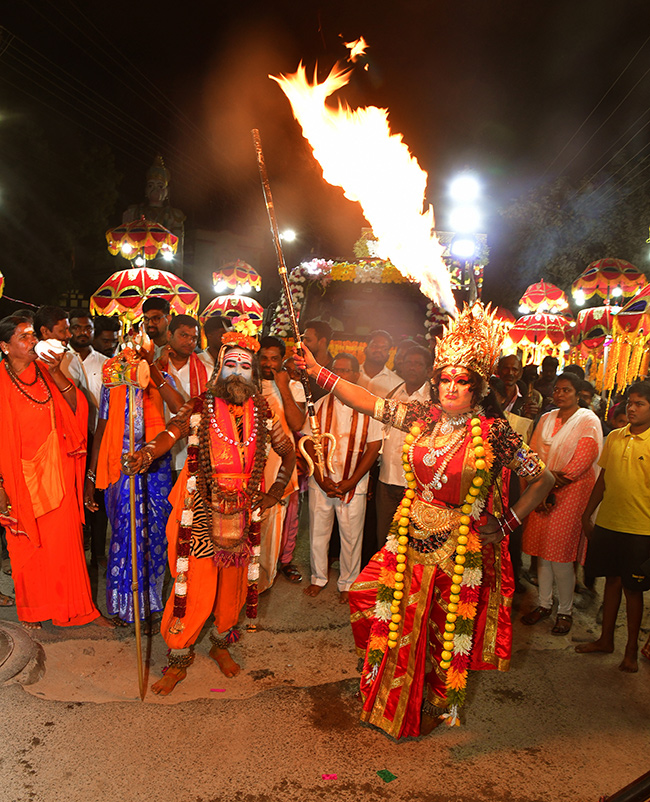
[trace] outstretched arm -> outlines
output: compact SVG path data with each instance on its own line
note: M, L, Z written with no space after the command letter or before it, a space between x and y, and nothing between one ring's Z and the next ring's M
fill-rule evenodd
M147 471L153 461L167 453L178 440L188 436L189 432L189 421L194 405L195 399L189 399L183 406L176 416L167 424L166 428L144 446L133 454L124 454L122 458L122 468L125 474L130 475Z
M318 364L309 350L303 343L301 346L302 354L295 348L294 353L294 358L297 368L306 370L308 374L314 378L320 386L330 391L346 405L362 413L372 417L374 414L375 404L377 397L360 386L338 377L327 369Z

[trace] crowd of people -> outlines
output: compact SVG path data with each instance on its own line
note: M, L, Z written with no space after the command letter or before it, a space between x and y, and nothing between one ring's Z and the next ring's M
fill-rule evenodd
M568 365L558 376L559 360L547 355L538 368L502 351L502 327L480 303L467 308L446 328L433 349L417 339L394 340L386 330L371 332L363 355L330 351L332 329L321 319L303 323L303 350L288 354L281 338L256 336L252 325L212 316L202 325L189 315L172 315L166 300L152 297L143 304L142 334L122 333L119 321L51 306L19 311L0 322L0 425L4 434L0 460L0 520L16 597L0 594L0 606L14 606L24 627L86 625L127 627L138 618L150 633L160 632L169 649L168 666L152 690L164 696L186 677L202 627L212 617L210 654L226 677L240 672L229 648L238 641L242 609L253 628L259 594L270 590L279 576L317 598L338 561L338 602L349 605L361 671L362 718L396 738L425 734L442 721L455 724L465 697L468 669L509 669L513 594L524 590L525 579L537 586L537 603L520 618L529 627L552 617L555 587L558 603L550 634L561 637L572 631L575 588L592 594L596 577L605 577L601 637L576 648L581 653L614 651L615 620L625 594L628 637L620 669L636 672L644 593L650 586L650 381L636 382L608 410L578 365ZM310 576L307 582L294 559L302 502L308 505ZM91 565L106 571L105 617L92 597L85 550ZM125 369L145 360L147 382L130 392L124 380ZM134 603L132 553L133 522L135 529L139 610ZM171 591L165 599L165 577L171 576ZM316 402L308 418L308 395ZM650 659L650 639L641 652Z

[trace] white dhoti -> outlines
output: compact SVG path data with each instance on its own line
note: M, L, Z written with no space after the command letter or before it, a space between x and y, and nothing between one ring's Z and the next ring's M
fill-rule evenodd
M321 587L326 586L328 579L328 548L335 514L338 520L341 544L340 557L340 574L337 586L339 591L348 591L360 572L363 533L367 496L366 492L356 493L348 503L339 499L329 498L320 488L314 479L309 479L310 552L311 566L311 583Z
M272 586L277 572L277 566L282 545L283 526L287 508L285 504L278 503L267 510L262 517L260 537L260 555L259 559L260 573L258 583L258 592L262 593Z

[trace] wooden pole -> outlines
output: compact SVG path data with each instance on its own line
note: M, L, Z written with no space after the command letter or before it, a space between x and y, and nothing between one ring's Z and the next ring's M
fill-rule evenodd
M130 508L131 548L132 574L132 586L138 672L139 692L142 702L145 695L143 661L142 656L140 607L140 599L138 579L136 528L136 518L135 475L129 475ZM135 388L129 384L129 446L130 454L134 454L135 448L134 419L135 393Z

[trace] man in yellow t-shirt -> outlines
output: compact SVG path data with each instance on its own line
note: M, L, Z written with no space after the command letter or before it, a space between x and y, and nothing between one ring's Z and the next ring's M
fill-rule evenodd
M589 541L584 573L606 577L603 605L602 633L596 641L582 644L575 648L580 653L613 652L615 624L623 591L626 598L628 638L623 659L618 670L630 673L638 671L638 639L643 612L643 592L650 589L650 381L635 383L630 389L626 408L629 425L609 433L599 463L602 469L583 515L583 527ZM590 521L600 503L595 526Z

